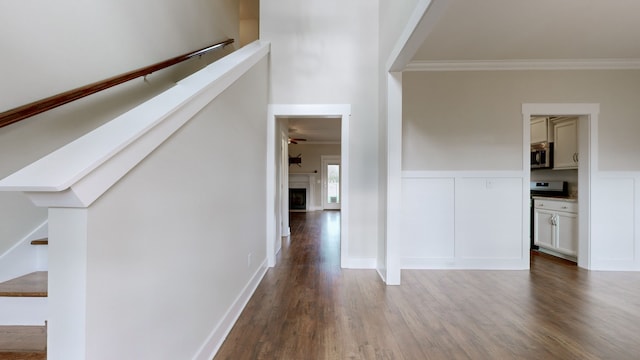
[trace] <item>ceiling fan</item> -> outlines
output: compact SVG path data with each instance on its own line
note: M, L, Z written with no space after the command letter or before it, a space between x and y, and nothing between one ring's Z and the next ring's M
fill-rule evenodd
M307 139L301 138L293 138L289 137L288 140L288 144L298 144L298 142L303 141L307 141Z

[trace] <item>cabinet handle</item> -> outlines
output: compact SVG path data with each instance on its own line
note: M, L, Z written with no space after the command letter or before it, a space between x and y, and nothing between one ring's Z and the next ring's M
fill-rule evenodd
M569 207L566 206L562 206L562 209L566 209Z

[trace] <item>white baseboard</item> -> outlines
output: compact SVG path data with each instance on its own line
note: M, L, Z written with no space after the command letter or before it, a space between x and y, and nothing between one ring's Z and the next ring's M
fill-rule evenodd
M47 271L46 254L42 254L44 246L34 246L30 244L31 241L42 238L47 237L48 233L48 221L45 221L3 254L0 257L0 282L6 281L25 274L36 271Z
M524 270L529 269L529 261L521 259L501 259L455 258L444 259L422 258L412 258L406 257L401 259L401 269L428 270L434 270L438 269L449 270Z
M219 323L216 325L207 339L193 358L193 360L209 360L213 358L221 346L253 294L267 271L267 263L265 259L256 272L233 303Z
M635 259L625 259L621 260L617 259L609 260L598 259L596 260L592 260L591 267L589 270L596 271L623 271L636 272L640 271L640 266Z
M342 265L343 268L354 269L377 269L377 258L347 258L345 264Z

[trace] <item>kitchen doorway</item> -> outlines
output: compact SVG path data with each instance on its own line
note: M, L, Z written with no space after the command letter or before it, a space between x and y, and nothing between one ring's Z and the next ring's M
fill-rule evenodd
M530 122L532 117L547 115L577 117L577 134L579 161L578 173L577 177L580 188L577 194L578 222L578 241L577 262L579 267L591 269L591 211L591 180L597 168L597 149L598 127L599 104L575 103L571 104L541 103L522 104L523 124L523 165L526 174L523 186L523 193L529 194L529 188L531 180L530 161L530 145L531 133ZM523 220L525 224L531 224L530 211L524 211ZM523 244L524 249L530 249L530 242L526 240ZM529 240L528 236L524 237Z

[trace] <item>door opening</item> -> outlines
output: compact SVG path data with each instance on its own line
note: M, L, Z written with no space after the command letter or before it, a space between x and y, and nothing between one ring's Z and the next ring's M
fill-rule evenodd
M323 210L339 210L341 202L341 166L340 157L336 156L322 156L322 192Z
M589 269L591 268L591 214L590 210L591 204L591 180L597 168L597 148L599 104L577 103L569 104L551 103L523 104L522 111L524 124L523 129L524 148L523 153L523 166L525 173L525 182L523 186L523 193L529 195L530 182L532 178L530 168L530 148L531 132L530 123L532 116L552 114L556 116L572 117L576 119L577 133L577 155L569 154L569 159L579 161L577 169L577 184L579 184L579 191L576 187L577 209L577 230L578 234L577 259L578 266ZM523 238L523 249L527 249L526 256L530 247L530 239L527 233ZM523 224L530 224L530 212L527 208L523 213ZM529 227L525 227L524 231L529 232ZM530 203L524 199L526 204Z
M277 177L279 169L289 169L289 160L284 161L277 150L276 145L280 138L282 119L288 120L299 118L313 119L319 123L327 119L340 119L340 155L337 162L329 165L338 165L338 168L332 167L330 173L335 174L337 169L337 183L332 176L331 189L326 190L333 195L327 199L331 206L338 206L341 211L340 218L340 261L342 267L348 267L349 181L349 120L351 109L351 105L341 104L325 105L315 104L303 105L299 104L293 105L275 104L268 107L267 141L267 194L266 204L267 254L267 265L272 268L275 264L279 241L278 224L282 223L282 216L289 213L289 193L277 188L279 184ZM319 172L312 168L307 172L308 178L315 179L314 184L308 179L306 202L314 205L315 201L310 194L311 188L318 187L323 188L318 182L322 183L321 177L323 167L318 160ZM299 134L295 134L295 142L305 142ZM302 166L307 165L304 152L301 156ZM322 201L318 201L318 207L322 206L326 195L322 193ZM286 193L286 201L282 198Z

